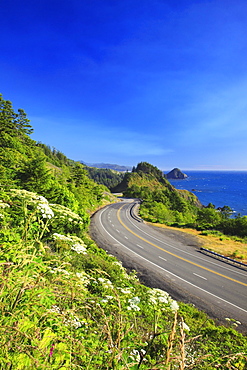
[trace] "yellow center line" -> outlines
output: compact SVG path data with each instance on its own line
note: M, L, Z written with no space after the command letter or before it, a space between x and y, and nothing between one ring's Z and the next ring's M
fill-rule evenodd
M155 244L140 236L127 227L123 222L120 217L120 212L124 206L125 205L121 206L117 212L117 217L122 226L126 229L132 234L136 236L136 237L153 246L156 248L161 250L175 257L188 263L198 267L205 270L222 277L242 285L245 286L247 286L247 284L217 272L191 261L179 256L179 255L173 253L169 251L162 248Z

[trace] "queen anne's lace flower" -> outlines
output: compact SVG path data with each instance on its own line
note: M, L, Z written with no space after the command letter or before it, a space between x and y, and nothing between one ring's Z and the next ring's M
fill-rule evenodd
M179 308L178 303L170 297L168 293L162 290L158 289L151 289L149 292L149 297L148 295L149 302L156 306L158 305L159 309L164 310L168 307L174 312L176 312Z
M129 306L126 308L129 310L138 311L140 310L140 306L139 308L138 303L140 303L140 298L138 297L133 297L129 299L128 300Z
M132 293L131 288L127 287L128 288L120 288L118 289L122 292L120 293L127 294L131 294Z
M0 201L0 208L5 209L3 208L8 208L11 206L7 203L6 203L1 200Z
M67 276L70 276L70 272L67 271L67 270L59 268L53 268L55 269L51 269L50 272L50 273L54 274L57 273L61 273Z
M52 209L55 215L55 217L58 217L59 219L64 218L64 219L66 218L69 222L78 223L82 222L82 218L77 214L72 211L68 208L64 206L56 204L50 204L50 206Z
M54 215L54 214L52 210L47 203L40 203L37 207L38 210L41 211L43 219L44 218L46 218L50 219L55 216Z
M82 324L79 320L78 317L74 316L73 318L66 318L64 319L64 323L66 326L70 326L76 329L80 328L81 326L82 328Z
M59 313L60 315L61 311L60 309L57 305L53 305L51 308L51 309L48 310L49 312L54 313Z
M68 237L64 235L56 233L54 233L53 236L54 240L70 241L72 241L72 238L70 237Z
M98 281L102 283L103 287L106 289L113 289L113 285L111 281L103 278L98 278Z
M153 289L149 291L149 296L148 298L151 303L155 305L157 305L159 303L165 303L165 304L169 303L169 300L170 298L168 293L162 290L158 289Z
M79 254L87 254L86 249L84 246L78 243L75 243L71 248L71 250L73 250Z
M170 308L173 312L177 312L179 308L179 307L178 303L174 300L173 299L170 303Z

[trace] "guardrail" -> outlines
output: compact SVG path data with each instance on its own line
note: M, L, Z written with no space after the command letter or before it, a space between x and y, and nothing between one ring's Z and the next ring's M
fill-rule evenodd
M233 259L222 255L212 251L204 248L200 248L200 252L204 253L211 256L219 259L223 261L224 262L229 263L234 265L238 265L236 266L244 269L247 269L247 264L243 263L239 261L237 261Z
M143 222L143 219L138 216L136 212L137 212L137 208L140 204L140 202L137 203L137 202L131 207L130 211L131 217L138 221L139 222Z

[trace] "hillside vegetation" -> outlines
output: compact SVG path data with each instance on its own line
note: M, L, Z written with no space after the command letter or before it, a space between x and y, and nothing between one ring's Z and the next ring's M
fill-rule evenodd
M107 187L108 188L112 191L114 191L114 188L123 180L124 174L124 173L109 169L90 167L86 166L88 167L85 167L88 173L89 177L99 184L101 184Z
M107 188L92 181L82 165L70 160L63 154L31 139L32 128L24 111L13 112L12 104L0 97L0 155L1 159L0 176L0 356L0 368L6 370L69 370L73 369L90 370L125 370L184 369L245 369L247 365L247 338L234 329L241 324L228 317L225 326L218 326L203 313L191 306L176 302L163 290L148 288L140 284L134 272L127 272L117 260L98 247L89 237L87 232L91 213L109 200ZM184 218L188 208L196 206L185 197L181 197L168 185L176 206L185 204ZM155 193L163 192L163 179L153 179L152 184ZM135 171L134 176L142 176Z
M186 190L178 190L173 187L158 168L146 162L142 162L132 169L132 173L126 173L124 179L114 190L123 192L125 196L139 198L143 201L140 208L140 215L146 220L152 222L173 226L188 227L203 231L208 233L217 231L218 234L222 233L226 235L235 236L237 240L247 241L247 216L240 216L238 215L234 218L231 217L231 210L227 205L217 210L211 202L206 207L201 205L197 197L192 193Z

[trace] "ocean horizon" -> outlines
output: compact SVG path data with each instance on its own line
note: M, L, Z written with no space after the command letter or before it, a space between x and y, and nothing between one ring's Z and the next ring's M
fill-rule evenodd
M225 206L229 206L233 211L235 215L239 214L242 216L247 215L247 171L233 170L193 170L181 171L188 176L186 179L176 180L169 179L169 182L177 189L184 189L190 191L195 194L203 205L206 206L210 203L214 204L216 208ZM169 171L164 171L164 173L168 173Z

